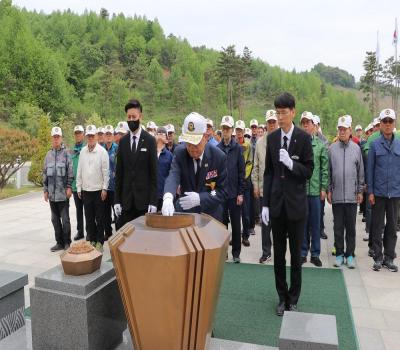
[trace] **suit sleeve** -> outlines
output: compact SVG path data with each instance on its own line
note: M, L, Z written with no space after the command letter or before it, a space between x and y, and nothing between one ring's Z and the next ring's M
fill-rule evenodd
M314 167L313 152L312 145L310 136L305 138L303 145L303 149L302 156L300 160L293 160L293 164L292 175L309 180L312 175Z
M158 199L157 188L157 178L158 174L157 173L158 159L157 155L156 142L154 137L150 136L150 160L149 164L150 168L149 170L150 182L150 205L157 206Z
M174 152L172 161L171 166L168 177L166 179L164 187L164 194L167 193L171 193L174 197L179 186L180 185L181 173L181 169L177 156L177 152Z
M121 204L121 191L123 180L123 164L121 152L122 152L123 141L121 138L121 141L117 151L116 157L115 178L115 196L114 200L115 204Z
M269 136L267 139L267 148L266 153L265 166L263 182L263 206L265 207L269 207L270 205L270 198L271 194L272 182L274 175L274 168L272 163L271 150L271 141L270 143L271 138Z
M208 192L199 192L200 200L200 204L202 212L204 212L216 206L216 205L220 205L225 203L227 197L227 193L225 189L227 180L226 156L225 154L221 154L221 157L219 162L218 171L219 174L216 183L215 196Z

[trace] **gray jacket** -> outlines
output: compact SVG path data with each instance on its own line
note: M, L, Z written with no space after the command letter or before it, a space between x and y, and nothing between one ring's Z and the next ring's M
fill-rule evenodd
M66 201L66 189L71 187L73 179L73 169L71 157L69 153L65 148L63 144L60 150L52 149L46 154L43 171L43 176L44 192L49 192L49 201L57 202Z
M328 150L329 158L330 178L329 191L332 192L332 203L336 204L343 203L357 203L357 194L363 192L364 186L364 171L362 155L360 147L351 140L346 144L340 141L333 143Z

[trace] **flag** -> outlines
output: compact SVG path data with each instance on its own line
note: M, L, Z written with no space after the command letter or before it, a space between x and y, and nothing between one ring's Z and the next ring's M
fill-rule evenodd
M393 35L393 45L397 46L398 36L397 20L397 17L395 20L395 29Z

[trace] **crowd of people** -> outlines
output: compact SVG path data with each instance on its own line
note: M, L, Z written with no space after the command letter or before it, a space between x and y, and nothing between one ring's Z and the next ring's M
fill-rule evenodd
M309 259L314 266L321 267L321 239L326 239L324 220L326 201L332 206L333 220L335 266L355 269L356 221L358 206L365 222L364 240L369 243L369 254L374 260L372 266L376 272L385 267L397 273L397 267L394 262L399 217L400 179L397 175L400 170L400 142L395 129L396 113L390 109L384 109L364 131L359 124L354 129L351 115L338 117L336 137L330 143L322 133L320 117L308 111L301 113L299 127L293 123L296 114L294 97L287 92L274 99L275 109L267 110L262 124L256 119L251 120L248 128L243 120L234 120L232 116L222 116L217 129L212 121L193 111L185 118L181 134L177 140L174 125L157 126L153 121L143 124L143 107L138 100L131 100L125 105L126 121L120 121L117 126L76 125L74 129L75 144L69 151L63 142L61 127L53 127L51 131L52 148L46 155L43 172L44 198L49 201L56 242L51 251L67 249L71 243L71 227L69 215L69 199L73 196L75 202L77 223L75 241L85 238L100 251L111 235L126 223L148 212L171 216L176 212L208 213L231 229L232 260L239 264L242 246L248 247L256 225L261 225L262 250L258 262L264 263L270 260L273 252L276 283L279 299L277 314L282 315L285 310L296 310L301 288L301 265ZM291 254L291 285L289 289L286 281L285 254L288 240Z

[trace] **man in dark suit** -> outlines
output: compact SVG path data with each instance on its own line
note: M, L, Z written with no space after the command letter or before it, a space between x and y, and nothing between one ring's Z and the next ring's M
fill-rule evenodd
M130 130L131 131L121 138L117 155L115 181L115 213L119 216L118 221L117 228L121 227L126 223L148 212L157 212L157 151L155 138L146 131L141 128L140 124L142 120L142 107L139 101L132 99L126 104L125 109L127 116L127 122Z
M175 204L177 211L201 213L202 212L209 214L221 222L223 221L223 207L227 198L226 187L227 176L226 163L226 156L220 149L207 143L207 137L206 133L207 127L206 119L196 112L192 112L185 118L181 136L179 140L185 144L178 146L175 150L170 172L165 182L163 199L162 214L168 216L172 216L175 210L173 199L179 185L182 195Z
M275 99L274 103L280 128L268 136L267 142L266 165L264 176L264 188L262 216L263 221L267 226L271 218L273 236L274 258L274 267L276 287L279 297L279 301L276 311L278 316L282 316L285 310L296 311L301 289L301 249L307 212L306 180L311 178L313 170L313 154L310 136L292 123L295 116L295 99L290 93L284 93ZM285 257L287 236L289 240L289 245L291 256L291 285L289 289L286 280L286 262Z

